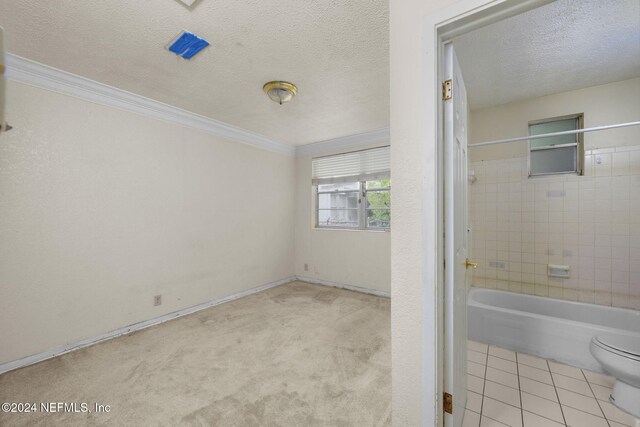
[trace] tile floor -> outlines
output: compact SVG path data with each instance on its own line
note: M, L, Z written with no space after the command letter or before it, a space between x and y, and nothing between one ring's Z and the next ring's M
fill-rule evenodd
M614 382L613 377L558 363L522 353L517 353L495 346L469 341L468 348L467 402L463 427L552 427L556 426L587 427L640 427L640 421L616 408L608 401Z

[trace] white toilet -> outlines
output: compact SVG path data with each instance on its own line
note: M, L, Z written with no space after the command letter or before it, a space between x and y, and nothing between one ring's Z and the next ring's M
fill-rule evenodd
M605 371L614 376L616 380L610 400L614 405L640 419L640 338L610 334L603 334L595 337L591 340L590 349L592 355L601 365Z

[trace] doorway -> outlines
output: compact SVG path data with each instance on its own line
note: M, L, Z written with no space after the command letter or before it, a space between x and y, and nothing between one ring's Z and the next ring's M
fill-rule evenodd
M616 377L609 376L600 384L593 384L594 376L606 374L590 345L601 333L586 326L613 327L596 313L620 314L628 317L617 324L616 336L632 337L638 329L630 319L637 314L640 277L634 274L635 246L640 246L633 218L640 217L640 205L629 201L640 198L635 186L640 159L636 154L640 111L640 59L640 22L640 7L637 2L618 0L610 2L560 0L455 37L453 41L469 96L469 150L473 174L469 173L471 257L480 267L473 271L473 287L469 290L468 327L469 346L465 416L515 426L534 424L602 425L625 419L624 411L634 414L633 408L623 404L628 393L616 392ZM446 104L456 101L455 93L445 104L445 190L455 186L447 159L450 144ZM447 328L452 308L445 291L445 350L450 337ZM580 334L559 320L585 321L585 328ZM445 380L456 361L445 355ZM608 40L616 40L616 55L609 58ZM550 326L536 329L536 313ZM582 318L569 314L575 309L589 314ZM556 29L552 34L543 30L551 25ZM584 403L575 408L577 399ZM447 261L453 259L447 250Z

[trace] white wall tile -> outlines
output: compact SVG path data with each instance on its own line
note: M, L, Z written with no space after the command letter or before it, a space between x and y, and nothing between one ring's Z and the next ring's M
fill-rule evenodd
M475 257L483 262L500 261L505 263L505 269L480 268L474 272L474 285L525 293L623 307L640 308L640 144L637 150L629 147L594 151L586 156L585 176L559 176L527 178L527 158L477 162L471 165L479 180L471 186L471 216L474 223L473 247ZM548 278L546 266L550 263L570 266L570 279Z

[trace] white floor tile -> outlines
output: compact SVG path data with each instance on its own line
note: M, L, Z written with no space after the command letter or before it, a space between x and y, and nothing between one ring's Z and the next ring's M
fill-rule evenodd
M495 368L487 367L486 375L486 379L495 382L499 383L518 390L519 388L518 379L517 375L511 374L507 372L496 369Z
M640 427L640 422L617 408L608 401L615 379L610 376L573 367L523 353L517 353L495 346L469 341L468 352L467 399L463 427L560 427L564 425L571 427Z
M475 392L482 395L484 386L484 380L481 378L470 375L467 375L467 390L474 392Z
M487 355L470 349L468 349L467 352L467 360L470 361L484 365L486 365L486 363Z
M549 365L551 372L557 373L563 375L578 379L584 380L584 377L582 373L581 369L571 366L566 365L551 361L549 361Z
M565 425L563 421L561 424L538 415L525 411L523 413L524 427L564 427Z
M512 427L522 427L522 417L520 409L504 403L485 396L483 404L482 414L487 416L487 417Z
M603 418L598 417L578 410L570 407L562 406L563 411L567 425L567 426L572 427L608 427L607 421Z
M485 366L474 362L468 361L467 364L467 373L481 378L484 378L485 374Z
M609 387L607 387L593 383L590 383L590 386L595 396L598 400L609 401L609 399L613 389Z
M497 357L515 362L516 361L516 357L515 352L500 347L494 346L490 346L489 349L489 354Z
M472 340L468 340L468 344L467 347L472 350L486 354L488 350L488 345L483 343L477 342Z
M603 374L590 371L583 369L583 372L589 383L597 384L603 386L612 388L615 382L615 378L611 376Z
M552 375L555 387L564 389L590 397L593 397L593 394L589 385L586 381L577 379L554 373Z
M523 353L517 353L518 364L523 364L540 369L547 370L549 369L546 359L538 358L540 357L533 356Z
M504 427L506 426L509 427L505 424L504 424L492 419L485 416L482 416L481 424L480 427Z
M519 376L531 379L551 385L553 385L550 373L547 371L535 368L525 365L519 365Z
M485 381L484 395L494 399L511 405L520 408L521 406L519 393L514 389L510 387L497 383L490 381Z
M530 394L550 400L556 402L558 402L557 396L555 388L551 385L543 383L523 377L520 377L520 386L521 390Z
M562 412L559 404L537 396L523 392L521 393L522 401L522 406L524 410L540 415L561 423L564 423Z
M504 359L499 358L491 355L488 355L487 366L502 370L513 374L517 374L518 370L517 369L517 363Z
M586 412L597 416L604 417L604 415L595 399L595 398L586 396L563 389L557 389L558 396L561 404L564 406L568 406L584 412Z
M482 395L471 391L467 391L467 399L466 408L472 411L479 413L481 412L482 400Z
M626 413L619 409L609 402L600 401L602 402L599 402L606 419L629 426L634 426L636 420L632 416Z
M462 427L479 427L480 423L480 414L467 409L464 415Z

